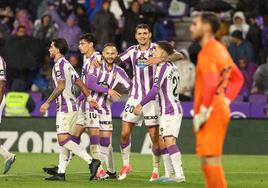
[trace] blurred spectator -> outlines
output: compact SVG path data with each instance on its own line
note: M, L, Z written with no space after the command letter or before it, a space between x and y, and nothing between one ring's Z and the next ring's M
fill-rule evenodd
M36 70L41 59L42 59L43 55L45 49L43 44L40 40L36 39L31 36L27 36L26 29L23 25L19 25L16 35L8 38L7 39L3 48L3 53L7 63L8 67L7 72L8 78L8 86L10 87L14 79L18 79L23 80L26 84L28 89L30 86L32 81L36 74Z
M51 91L49 91L49 82L51 78L51 74L52 68L50 57L51 56L48 55L44 56L43 64L41 66L38 73L34 79L31 87L31 91L36 92L41 92L44 98L46 98L46 96L48 96Z
M232 36L231 43L228 48L228 50L233 60L237 65L240 57L242 57L246 58L249 62L253 62L254 58L254 52L252 46L249 42L244 40L243 37L242 33L240 30L236 30L230 35Z
M254 75L254 80L253 84L252 93L261 93L268 94L268 55L266 58L266 63L259 66L256 71Z
M0 8L0 32L7 34L7 33L11 33L11 32L13 28L14 15L13 12L10 7L3 7L5 8Z
M50 6L50 11L52 18L56 23L59 27L58 31L58 35L57 37L61 38L65 38L68 44L70 52L71 51L78 51L78 49L79 39L82 33L80 28L78 27L77 23L77 19L74 14L69 15L66 22L65 22L61 19L53 6Z
M135 0L130 4L130 8L123 13L123 18L124 22L122 30L123 30L122 37L123 39L126 43L126 47L128 47L137 43L135 37L135 29L138 24L144 23L145 19L143 14L140 13L140 3L139 5L138 1Z
M34 37L45 41L46 43L47 44L51 42L54 38L56 38L57 33L57 29L55 25L53 23L50 15L48 14L44 14L41 18L41 19L36 20L34 26L34 31L33 35Z
M16 35L17 31L19 26L23 25L25 27L26 33L27 35L31 36L33 32L33 24L31 20L30 21L29 16L27 10L18 10L16 14L16 19L14 23L14 28L12 32L13 35Z
M255 17L254 16L249 19L250 23L250 26L247 34L246 39L247 40L251 43L253 47L254 53L256 56L260 53L259 52L261 45L261 30L257 24L256 21Z
M11 91L7 93L6 98L5 116L12 117L26 117L30 116L30 113L34 111L35 107L35 103L34 101L28 93L26 87L26 83L20 80L14 80L13 85L12 83Z
M268 105L266 105L264 109L265 116L268 118Z
M258 58L258 64L264 64L266 61L266 57L268 54L268 27L266 22L265 24L265 19L261 16L256 17L256 21L255 19L257 25L258 25L261 30L261 45L262 45L259 51Z
M248 97L250 93L253 83L253 78L255 71L256 73L257 66L256 64L248 62L244 57L240 57L239 60L239 65L238 63L241 72L243 75L244 79L244 83L240 91L240 94L244 96L244 97Z
M249 25L246 22L246 20L243 12L239 11L235 13L233 17L233 23L230 27L229 32L230 34L237 30L241 31L243 35L243 38L246 38L247 33L249 29Z
M231 18L230 19L230 14L226 13L221 13L220 16L220 27L216 34L216 38L220 40L221 40L222 37L228 35L229 35L230 22Z
M86 10L84 6L80 4L75 8L75 14L77 18L78 22L78 25L81 29L83 33L89 33L90 31L90 25L89 20L86 14Z
M186 58L185 60L178 61L176 64L178 68L179 72L180 79L179 86L179 95L180 101L190 101L192 98L193 89L195 80L195 65L190 61L189 56L189 55L186 49L184 49L179 52L183 53Z
M115 34L117 27L117 20L116 20L114 15L109 10L110 6L110 2L107 0L105 0L103 3L101 11L97 13L94 19L93 18L92 26L94 30L93 34L94 33L95 34L97 41L97 49L101 50L106 43L111 42L115 43Z
M74 54L71 54L68 58L68 59L70 63L74 68L79 75L81 75L82 69L82 64L83 64L81 60L81 59L78 54L72 53Z
M224 45L227 49L231 43L231 37L228 35L224 35L226 36L222 36L220 40L223 45Z
M191 63L192 61L196 66L197 62L197 58L198 54L201 49L201 47L199 43L200 42L195 41L189 46L188 50Z

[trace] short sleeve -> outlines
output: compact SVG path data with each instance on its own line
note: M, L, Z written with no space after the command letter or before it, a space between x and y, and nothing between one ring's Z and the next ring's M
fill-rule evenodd
M6 64L4 60L2 60L4 59L0 57L0 80L6 80Z
M55 64L55 72L56 80L65 80L65 69L64 71L65 66L65 62L64 61L60 61L62 62Z
M168 67L167 63L163 63L165 64L160 64L157 66L156 73L154 80L154 86L160 88L161 88L162 85L166 77L167 72L168 68Z

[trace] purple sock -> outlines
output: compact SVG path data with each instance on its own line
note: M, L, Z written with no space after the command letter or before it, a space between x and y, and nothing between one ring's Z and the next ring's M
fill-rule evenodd
M68 138L67 139L63 141L59 141L59 145L61 146L65 145L68 141L72 140L72 137Z
M123 149L130 145L130 141L131 143L130 138L126 143L122 143L121 141L120 145L122 149Z
M160 156L161 154L161 149L157 148L157 149L152 148L152 151L155 156Z
M167 148L167 149L170 156L174 154L179 152L179 149L177 145L175 144L170 146Z
M104 147L109 147L110 143L110 137L100 137L100 145Z
M99 145L100 143L100 137L97 135L93 135L95 136L90 136L90 144L93 145Z
M71 140L79 145L81 142L80 137L73 136L72 135Z
M161 151L162 156L163 155L168 154L168 152L167 148L163 149Z

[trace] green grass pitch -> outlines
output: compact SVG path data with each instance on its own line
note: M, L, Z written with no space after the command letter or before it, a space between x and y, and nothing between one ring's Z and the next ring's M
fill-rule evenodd
M131 154L131 161L133 170L126 180L120 181L116 180L96 181L88 181L88 176L87 165L81 160L76 157L72 160L68 168L65 182L48 182L43 179L48 176L42 172L41 168L50 165L57 164L58 156L57 154L26 154L18 153L16 162L8 175L0 175L0 188L56 188L60 187L69 188L114 188L112 187L139 188L155 187L158 188L163 187L200 188L204 187L204 181L200 169L199 161L195 155L183 155L183 162L187 183L152 183L148 182L151 170L151 156L149 155ZM268 188L268 160L267 156L231 155L227 155L223 157L223 162L228 183L228 187L233 188ZM120 155L115 153L115 161L117 172L121 165ZM3 161L1 158L0 163L1 165ZM163 173L163 168L161 168L161 172Z

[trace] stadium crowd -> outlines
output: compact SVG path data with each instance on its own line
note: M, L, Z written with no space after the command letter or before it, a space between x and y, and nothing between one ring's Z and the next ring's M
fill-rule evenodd
M95 34L97 38L97 43L96 50L101 50L106 42L114 42L119 50L119 52L136 43L134 36L136 25L140 23L146 23L152 28L154 41L162 39L169 40L172 34L170 30L174 29L174 25L170 27L169 17L161 15L160 11L148 14L148 9L155 7L159 0L153 0L149 1L143 0L77 0L0 0L0 54L6 61L8 68L8 90L18 90L15 86L20 86L20 90L27 91L37 91L42 92L44 99L51 90L51 69L53 65L49 57L48 52L49 45L52 40L57 37L65 38L70 48L67 58L74 67L77 72L81 74L82 62L82 57L78 52L78 47L79 37L84 33L90 32ZM236 9L219 14L221 21L221 26L217 35L218 39L226 46L234 61L242 71L245 81L243 88L240 93L243 101L247 101L250 94L255 93L259 93L268 94L268 1L255 1L239 0ZM194 42L187 50L181 50L188 58L182 63L177 63L181 76L180 91L181 101L192 101L192 92L194 84L195 74L196 55L201 48ZM176 5L187 5L177 9L182 12L181 17L188 17L195 13L192 8L197 1L190 1L190 4L181 3ZM179 1L170 0L170 6L175 6ZM129 66L125 66L127 73L131 75L132 71Z

